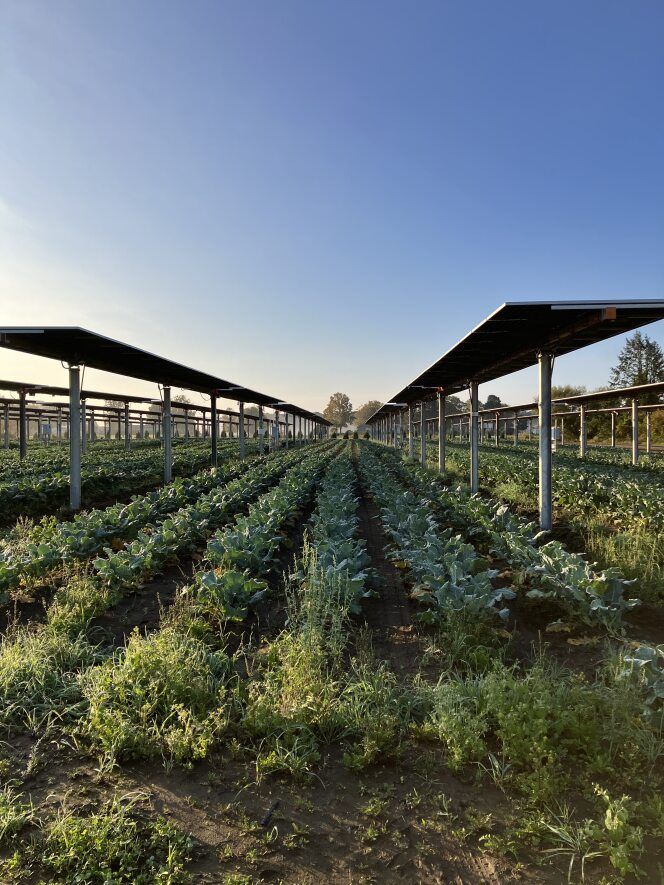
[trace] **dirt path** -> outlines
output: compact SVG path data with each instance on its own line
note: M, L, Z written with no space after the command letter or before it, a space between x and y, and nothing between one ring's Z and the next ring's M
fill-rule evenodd
M422 652L422 641L414 627L415 607L411 602L401 573L386 556L387 540L382 528L378 509L374 503L361 494L358 510L360 536L367 542L367 552L377 577L376 584L377 596L363 602L363 615L367 626L371 631L374 648L379 659L388 661L399 675L406 676L417 672Z

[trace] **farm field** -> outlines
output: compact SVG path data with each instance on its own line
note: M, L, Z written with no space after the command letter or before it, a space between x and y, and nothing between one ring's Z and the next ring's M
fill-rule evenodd
M69 454L67 445L31 446L28 457L20 463L17 449L0 449L0 525L6 525L19 516L37 516L54 513L65 515L69 497ZM121 443L101 441L90 446L82 458L81 473L82 499L85 506L97 505L103 502L125 498L138 491L144 491L159 485L163 478L163 452L156 441L135 441L128 452ZM209 440L183 442L176 441L173 447L173 476L190 476L211 462ZM220 440L219 455L222 459L234 455L238 449L237 440ZM246 440L247 453L258 452L257 441Z
M541 536L525 515L532 509L534 449L481 449L483 495L471 496L459 481L467 475L467 449L449 443L447 477L408 462L392 448L364 440L331 439L240 460L233 440L220 443L221 464L209 470L205 441L174 446L177 479L159 488L160 449L137 445L131 452L93 447L83 468L128 478L112 503L100 492L101 505L63 520L54 492L41 511L36 503L60 453L41 450L22 475L8 454L0 463L1 488L21 487L0 543L0 728L0 881L13 882L255 883L458 882L468 883L660 881L663 850L664 681L661 559L617 563L608 547L596 566L581 542L597 524L618 536L662 538L662 458L632 470L619 453L594 451L582 467L567 450L554 457L555 506L570 524L567 538ZM128 500L129 491L152 469L155 481Z
M630 453L604 448L590 449L583 460L578 457L578 447L564 446L553 454L553 500L557 515L557 533L566 541L606 566L617 566L625 576L638 581L640 598L646 603L664 603L664 456L659 454L641 455L636 466L632 466ZM506 441L499 447L482 445L479 462L480 482L484 489L528 516L533 516L537 508L537 452L535 444L521 443L516 447ZM461 482L467 482L470 458L468 445L447 441L447 471ZM433 467L438 461L438 441L427 443L427 461Z

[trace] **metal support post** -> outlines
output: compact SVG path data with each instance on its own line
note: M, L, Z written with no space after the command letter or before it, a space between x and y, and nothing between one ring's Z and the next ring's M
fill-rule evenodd
M422 467L426 467L427 462L426 459L426 434L425 411L425 403L423 400L420 405L420 461Z
M438 391L438 438L439 456L438 461L439 473L445 472L446 449L445 430L445 419L446 399L445 395L442 391Z
M611 411L611 447L614 448L616 447L616 413Z
M245 427L244 406L244 402L239 402L239 444L240 458L244 460L245 454Z
M85 454L87 449L87 421L86 400L82 399L80 405L80 446L81 454Z
M580 405L580 415L579 456L583 458L586 454L587 450L587 439L586 416L586 405L582 402Z
M411 403L408 409L409 431L408 460L413 461L414 459L414 420L413 407Z
M9 405L5 405L4 414L4 447L5 449L9 448Z
M126 401L124 409L124 439L125 449L128 450L130 449L131 441L131 436L129 414L129 403Z
M500 419L500 413L496 411L495 416L495 446L498 447L499 445L499 441Z
M163 393L162 422L163 449L164 455L164 482L169 484L172 480L172 440L171 436L172 432L171 411L171 390L170 386L163 386Z
M263 444L264 440L264 425L263 406L259 404L258 409L258 440L259 454L263 454L264 448Z
M80 368L76 366L69 366L69 414L70 418L69 437L70 459L70 508L74 511L79 510L81 505L81 422L80 377Z
M210 394L211 410L211 467L216 468L218 464L218 431L217 408L217 395L215 391Z
M652 449L651 440L651 412L647 411L646 414L646 453L650 454Z
M632 464L637 466L639 454L639 440L638 417L638 402L636 398L633 398L631 402L632 432Z
M552 464L551 441L551 398L552 358L550 354L539 353L538 357L539 377L539 465L538 469L540 526L541 530L550 530L552 526Z
M478 448L478 383L471 380L470 389L470 446L471 466L470 477L471 493L477 493L479 489Z

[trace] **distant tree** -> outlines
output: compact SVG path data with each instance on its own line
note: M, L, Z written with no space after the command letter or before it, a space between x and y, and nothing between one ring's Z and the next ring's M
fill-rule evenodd
M383 405L381 402L375 400L371 400L359 407L354 416L356 425L360 426L364 425L369 417L373 414Z
M611 370L610 383L611 387L624 387L664 381L664 353L658 343L639 331L627 339L619 355L617 365Z
M179 403L190 404L190 400L185 393L181 393L172 397L172 403Z
M467 406L459 397L455 396L448 396L446 399L446 412L449 414L459 413L460 412L467 411Z
M553 399L559 398L576 396L581 395L587 392L587 388L584 386L579 386L567 384L565 385L553 385L551 389L551 394Z
M491 409L498 408L502 406L507 406L507 404L501 401L499 396L493 394L489 394L484 404L484 408Z
M582 395L588 391L585 386L566 384L564 385L553 385L551 389L551 396L553 400ZM578 405L567 406L566 404L555 404L555 411L566 411L571 409L578 410Z
M340 391L332 395L323 413L323 417L340 429L349 424L353 418L353 411L352 404L348 396Z

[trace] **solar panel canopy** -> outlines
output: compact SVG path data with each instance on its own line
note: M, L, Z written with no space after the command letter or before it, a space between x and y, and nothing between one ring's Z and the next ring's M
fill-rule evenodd
M440 389L447 395L467 389L471 381L483 383L536 364L538 353L542 351L559 356L648 324L664 318L664 300L620 300L616 301L506 302L404 388L394 395L389 402L367 420L371 422L400 405L408 405L434 395Z
M279 397L264 394L226 380L186 366L135 347L78 327L2 327L0 331L0 346L35 355L58 360L73 365L84 365L92 368L159 384L209 394L216 392L221 397L271 407L287 407L291 413L310 418L327 425L327 420L295 405L282 402ZM141 401L137 398L112 395L119 400ZM46 388L39 387L40 392L48 392Z

